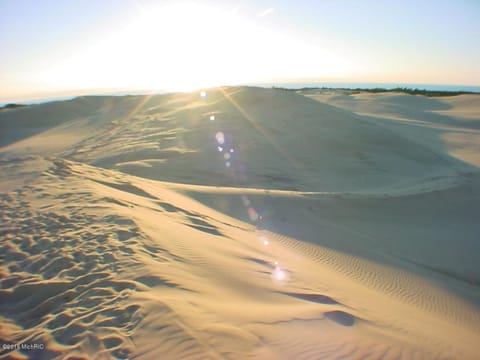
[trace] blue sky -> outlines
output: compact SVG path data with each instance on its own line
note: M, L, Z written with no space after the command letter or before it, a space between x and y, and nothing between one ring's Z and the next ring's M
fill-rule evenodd
M367 82L480 85L480 0L435 1L342 0L332 1L220 1L206 0L188 1L94 0L32 1L0 0L0 101L87 91L122 89L185 90L224 84L279 81Z

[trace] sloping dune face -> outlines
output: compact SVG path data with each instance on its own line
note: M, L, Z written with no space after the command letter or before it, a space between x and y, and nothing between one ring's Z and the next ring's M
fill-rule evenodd
M349 191L375 189L379 187L411 181L451 172L451 163L421 143L410 141L379 126L363 121L351 113L288 91L252 88L233 88L224 90L213 90L204 97L193 94L181 94L146 97L106 98L87 97L71 101L72 112L81 113L74 118L70 113L66 121L26 140L6 147L5 152L47 153L154 179L194 184L234 186L312 191ZM5 125L19 123L27 128L37 121L27 112L24 117L17 111L3 114ZM54 103L43 105L41 116L44 124L50 113L56 114L60 105ZM93 111L86 115L79 112L77 102ZM64 103L62 113L69 113ZM55 125L55 116L49 123Z
M402 95L387 99L374 95L346 96L241 87L209 90L203 93L116 97L87 97L0 112L1 143L0 178L0 277L0 358L235 359L476 359L480 337L480 222L480 188L475 145L463 136L476 139L480 100L447 98L433 110L427 98ZM451 133L459 134L455 146Z

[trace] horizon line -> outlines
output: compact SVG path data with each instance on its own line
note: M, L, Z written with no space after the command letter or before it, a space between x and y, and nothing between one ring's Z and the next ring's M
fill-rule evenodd
M480 85L446 84L400 83L402 82L379 82L317 81L298 81L286 79L282 81L260 82L240 84L228 84L216 86L201 87L197 89L181 90L172 90L159 88L155 89L145 89L105 88L52 91L44 94L23 95L0 98L0 107L10 104L29 105L38 104L55 101L60 101L72 99L83 96L126 96L157 95L173 93L187 93L211 88L226 87L261 87L282 88L291 90L308 89L354 90L392 90L396 89L439 92L461 92L475 94L480 94Z

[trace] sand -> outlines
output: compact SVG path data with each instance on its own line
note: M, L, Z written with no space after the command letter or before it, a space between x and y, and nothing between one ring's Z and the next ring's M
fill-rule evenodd
M83 359L476 359L480 350L480 172L480 95L433 98L396 93L374 94L233 87L207 90L203 98L198 92L148 96L88 97L0 111L0 280L0 359Z

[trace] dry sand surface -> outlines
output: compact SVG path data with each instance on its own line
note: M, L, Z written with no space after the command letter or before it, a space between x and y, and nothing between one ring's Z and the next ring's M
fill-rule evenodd
M395 93L379 94L278 90L240 87L207 90L204 97L198 93L115 97L83 97L0 112L0 359L357 359L478 359L480 346L480 95L433 98Z

